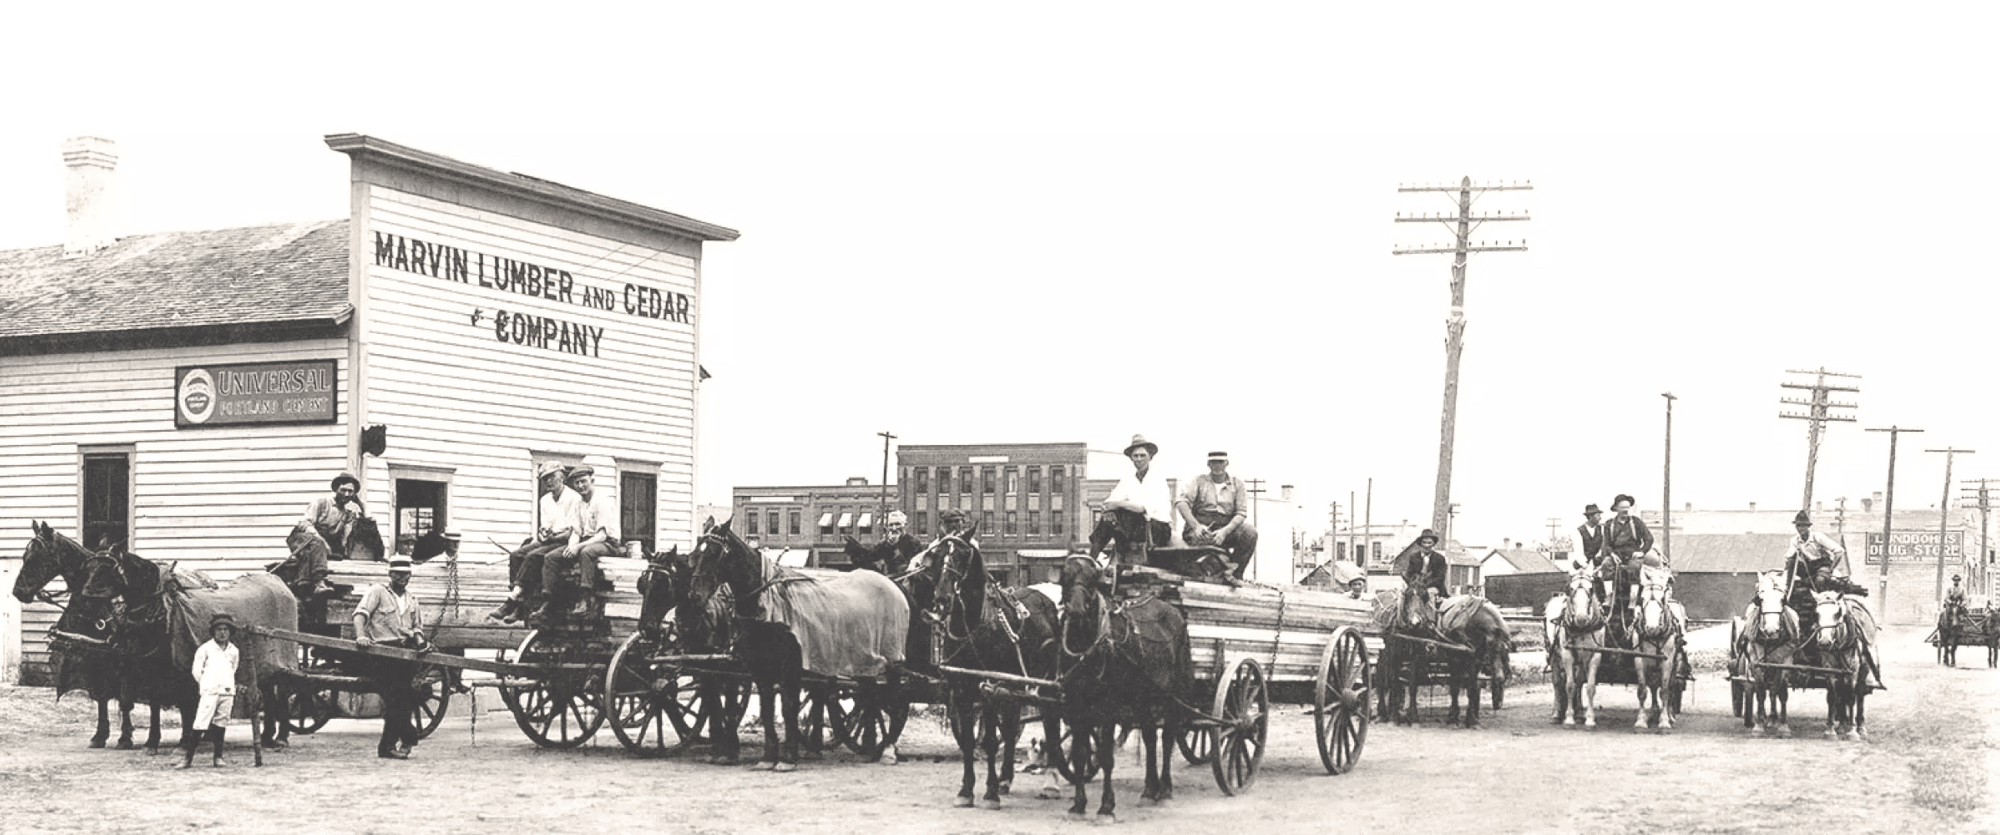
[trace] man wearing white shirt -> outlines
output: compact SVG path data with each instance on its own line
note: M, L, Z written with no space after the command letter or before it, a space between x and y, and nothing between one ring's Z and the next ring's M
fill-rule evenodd
M571 567L577 572L575 591L579 593L572 616L587 613L590 593L596 589L597 563L600 558L621 556L620 508L608 494L595 489L594 468L586 464L575 468L568 474L569 485L576 495L574 503L570 505L569 543L557 554L551 554L545 561L544 588L551 601L560 599L569 588Z
M1173 512L1173 500L1164 477L1150 473L1150 464L1159 447L1136 433L1124 451L1135 467L1135 472L1121 479L1103 503L1099 521L1090 538L1093 558L1097 558L1115 540L1119 562L1144 565L1148 548L1166 546L1171 536L1170 527Z

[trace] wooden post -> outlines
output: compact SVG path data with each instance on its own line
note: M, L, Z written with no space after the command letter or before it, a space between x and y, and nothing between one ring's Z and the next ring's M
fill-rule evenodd
M1853 409L1856 404L1831 402L1828 398L1829 392L1859 392L1857 387L1828 385L1827 376L1859 379L1859 375L1831 372L1821 367L1815 371L1789 370L1788 374L1816 374L1816 381L1812 384L1781 382L1781 387L1811 391L1811 400L1802 400L1781 398L1781 403L1808 407L1805 414L1781 412L1780 418L1805 420L1809 422L1808 437L1808 456L1801 510L1811 511L1817 455L1826 422L1854 422L1854 417L1832 413L1834 409Z
M1665 392L1661 395L1666 399L1665 436L1665 459L1663 467L1663 475L1661 551L1665 562L1670 565L1672 561L1671 540L1671 466L1672 410L1673 402L1678 398L1670 392Z
M888 512L887 499L887 487L889 483L889 461L890 441L897 437L889 432L885 431L876 433L884 438L882 480L875 523L877 532L882 529L884 518Z
M1934 600L1942 601L1944 590L1944 573L1946 545L1950 518L1950 494L1952 466L1956 453L1972 454L1976 451L1949 447L1944 449L1927 449L1926 452L1939 452L1947 454L1943 491L1940 506L1940 528L1939 551L1937 558Z
M1867 428L1871 432L1885 431L1889 433L1890 439L1887 480L1884 505L1883 552L1881 556L1880 581L1877 599L1881 609L1881 615L1885 622L1891 617L1887 601L1890 557L1889 550L1893 519L1893 493L1897 440L1901 432L1922 432L1922 429L1893 426L1885 428Z

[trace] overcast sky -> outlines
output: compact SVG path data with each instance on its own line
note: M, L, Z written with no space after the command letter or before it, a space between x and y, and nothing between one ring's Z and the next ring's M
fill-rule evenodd
M1992 195L2000 192L1993 7L1685 4L1643 12L1621 4L1376 4L992 4L651 4L654 11L548 4L358 4L8 6L0 15L6 127L0 129L0 248L51 245L63 237L61 138L90 133L117 139L128 233L344 217L347 161L320 137L352 131L738 228L741 240L707 246L701 302L704 365L700 501L726 504L731 486L879 479L882 430L911 443L1081 441L1108 451L1145 432L1169 475L1195 474L1207 449L1232 451L1237 475L1298 485L1297 503L1318 512L1374 479L1375 521L1428 518L1437 454L1449 257L1390 255L1394 244L1450 240L1444 227L1392 223L1397 212L1451 211L1445 197L1397 193L1404 182L1532 180L1534 191L1489 194L1478 208L1532 212L1530 223L1491 224L1474 237L1529 240L1529 252L1476 255L1471 263L1453 495L1461 540L1534 539L1621 491L1660 504L1665 390L1675 392L1673 503L1722 508L1796 506L1802 492L1806 424L1777 418L1787 368L1860 373L1858 423L1833 426L1818 462L1818 499L1883 490L1887 437L1862 426L1922 426L1900 446L1899 508L1937 504L1947 446L1966 448L1953 479L2000 474L1990 373L1996 359ZM1092 476L1120 475L1122 460L1100 455Z

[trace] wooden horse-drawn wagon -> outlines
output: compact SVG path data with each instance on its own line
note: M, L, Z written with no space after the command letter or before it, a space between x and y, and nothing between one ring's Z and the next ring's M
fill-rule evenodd
M1961 608L1954 612L1949 610L1941 613L1937 627L1927 636L1926 642L1937 647L1938 663L1956 666L1956 651L1959 646L1985 646L1988 650L1988 665L1990 669L2000 663L2000 618L1995 617L2000 614L1991 606L1979 608Z
M1859 598L1834 590L1816 593L1812 624L1801 626L1799 615L1788 607L1789 592L1779 571L1761 577L1756 598L1744 616L1731 619L1731 676L1733 713L1743 718L1745 728L1788 736L1788 691L1795 689L1824 689L1828 708L1825 736L1845 738L1851 729L1856 738L1865 738L1865 698L1872 691L1884 688L1874 647L1877 631L1872 615Z

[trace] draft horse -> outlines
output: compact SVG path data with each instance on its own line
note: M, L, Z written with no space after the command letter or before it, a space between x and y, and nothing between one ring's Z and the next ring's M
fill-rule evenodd
M1872 663L1878 629L1871 614L1867 609L1838 591L1821 591L1814 596L1818 624L1813 639L1821 666L1839 671L1830 675L1827 690L1828 717L1824 736L1829 739L1847 739L1851 730L1854 739L1865 739L1865 700L1870 687L1867 681Z
M1736 677L1746 681L1748 689L1742 708L1745 731L1789 737L1788 708L1790 673L1784 669L1765 665L1792 665L1801 637L1798 616L1786 603L1783 573L1774 571L1761 575L1755 599L1745 614L1746 630L1737 638L1736 657L1742 660L1735 671Z
M1596 728L1595 697L1598 673L1604 655L1596 650L1604 647L1608 616L1593 569L1584 566L1570 573L1565 600L1555 611L1551 631L1556 638L1556 655L1565 691L1558 696L1562 700L1552 721L1571 727L1581 724L1588 729Z
M1419 587L1406 587L1400 591L1386 590L1378 593L1374 605L1373 621L1383 632L1383 647L1377 668L1378 682L1377 717L1401 725L1418 724L1417 694L1424 681L1434 653L1427 641L1443 639L1438 630L1438 614Z
M989 574L977 545L955 535L946 535L934 547L938 572L932 604L922 620L929 621L937 665L1045 679L1053 678L1056 666L1055 631L1060 618L1054 602L1038 592L1005 589ZM973 676L946 674L950 724L961 753L964 777L954 805L961 808L974 806L976 752L983 749L987 763L987 789L978 804L991 809L1001 808L1000 796L1011 793L1014 746L1019 736L1022 695ZM1056 714L1044 711L1045 731Z
M179 709L182 719L182 747L191 759L195 744L207 729L193 727L200 694L190 669L196 649L206 640L207 615L227 610L244 626L263 625L297 629L297 600L281 579L263 571L247 574L224 590L184 589L170 571L147 559L123 550L90 556L77 603L86 614L109 612L122 603L126 621L115 644L137 686L157 700ZM263 708L284 703L278 688L284 671L296 672L297 648L289 641L273 641L244 632L239 634L239 690L252 716L267 734L279 720ZM223 735L213 735L219 762ZM262 764L261 748L253 744L257 766Z
M1671 573L1663 567L1645 565L1640 568L1640 595L1632 624L1633 648L1640 653L1634 658L1639 706L1634 725L1635 732L1646 729L1650 722L1658 731L1667 732L1673 729L1677 706L1666 701L1674 678L1681 672L1675 668L1684 630L1684 614L1679 605L1669 597Z
M124 620L124 612L114 610L103 617L88 618L76 607L59 602L58 594L74 600L85 585L85 573L93 553L45 523L32 522L33 533L21 556L22 565L11 594L24 605L40 600L64 608L56 625L51 658L58 698L73 690L82 690L97 705L97 727L89 742L89 748L106 748L110 735L110 701L119 701L120 734L115 747L120 750L135 749L132 707L140 703L123 661L111 646ZM151 721L144 748L156 755L160 740L160 711L157 702L149 704ZM63 578L65 590L60 593L46 593L47 584L57 577Z
M692 595L704 601L726 586L734 602L731 625L733 649L758 689L765 753L752 769L788 772L797 768L800 741L799 714L800 688L806 674L863 679L859 701L878 706L899 692L910 610L901 590L885 576L868 570L830 576L812 576L777 564L750 546L725 523L706 529L693 554ZM726 722L712 729L717 735L717 759L731 762L741 750L734 725ZM781 697L785 732L781 740L775 724Z
M1178 740L1182 713L1187 710L1193 687L1191 648L1186 623L1179 610L1149 594L1121 601L1115 609L1100 588L1104 571L1089 557L1070 556L1061 574L1062 604L1057 640L1062 694L1061 718L1072 726L1069 776L1075 793L1069 815L1081 818L1088 808L1087 781L1093 773L1092 762L1102 772L1103 782L1098 814L1101 821L1116 821L1116 799L1113 784L1116 727L1121 723L1141 730L1146 762L1145 801L1162 802L1172 799L1173 740ZM1159 742L1167 739L1167 751L1160 757Z
M1956 652L1969 620L1966 610L1962 602L1948 598L1940 610L1936 624L1936 634L1938 662L1948 666L1956 666Z
M1479 728L1481 684L1480 675L1488 675L1493 683L1494 708L1499 708L1506 681L1510 674L1509 658L1512 648L1512 640L1504 616L1491 602L1478 597L1460 599L1440 615L1443 636L1447 641L1468 647L1470 652L1451 652L1449 688L1451 702L1446 724L1471 729ZM1466 708L1461 718L1460 694L1466 697Z

